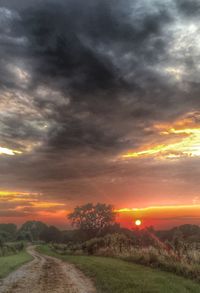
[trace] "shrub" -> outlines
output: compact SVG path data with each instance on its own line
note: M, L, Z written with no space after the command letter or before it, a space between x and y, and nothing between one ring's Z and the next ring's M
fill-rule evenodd
M0 246L0 256L3 256L16 254L24 249L24 243L22 242L15 242L11 243L4 243L4 244Z

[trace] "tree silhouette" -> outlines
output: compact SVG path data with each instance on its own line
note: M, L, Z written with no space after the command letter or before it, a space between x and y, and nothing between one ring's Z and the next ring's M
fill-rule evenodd
M73 223L71 224L75 226L79 229L84 231L88 233L88 235L93 236L97 234L107 227L111 225L114 222L115 218L115 214L111 205L109 205L98 203L95 205L91 204L93 203L88 203L88 204L81 206L76 207L72 213L68 215L68 219Z

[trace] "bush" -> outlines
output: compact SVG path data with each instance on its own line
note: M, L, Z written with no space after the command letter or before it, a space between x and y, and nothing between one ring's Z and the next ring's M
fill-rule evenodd
M0 246L0 256L4 256L16 254L23 250L24 248L24 243L22 242L14 242L12 243L4 243L4 244Z

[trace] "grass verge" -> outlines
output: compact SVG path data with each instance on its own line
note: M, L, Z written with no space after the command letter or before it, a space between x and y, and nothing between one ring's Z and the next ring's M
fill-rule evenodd
M125 262L125 261L117 259L105 257L61 255L53 251L47 246L41 246L37 249L42 253L56 257L74 264L88 276L93 279L95 285L98 293L170 293L200 293L200 284L194 282L170 273L164 272L154 269L148 268L143 266Z
M17 269L17 268L31 260L32 260L32 257L24 250L14 255L0 257L0 278L2 278L9 274L11 272Z

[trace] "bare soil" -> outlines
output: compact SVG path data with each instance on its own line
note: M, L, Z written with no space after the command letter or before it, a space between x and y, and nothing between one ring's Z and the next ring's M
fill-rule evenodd
M90 279L89 279L80 271L73 265L62 261L55 258L43 255L36 251L34 247L30 246L28 249L28 253L32 255L34 259L29 263L23 266L11 274L0 283L0 293L95 293L96 291Z

